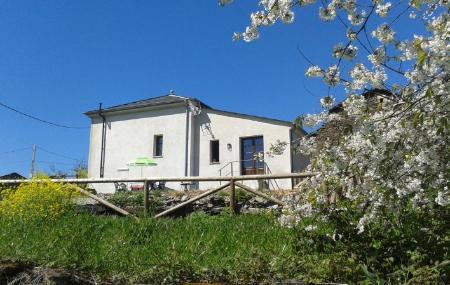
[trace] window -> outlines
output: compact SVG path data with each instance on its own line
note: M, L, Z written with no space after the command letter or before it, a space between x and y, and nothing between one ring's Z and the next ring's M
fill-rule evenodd
M163 135L155 135L154 138L154 154L153 152L154 157L162 157L163 153Z
M214 140L210 141L210 163L219 163L220 159L219 152L219 141L217 140Z

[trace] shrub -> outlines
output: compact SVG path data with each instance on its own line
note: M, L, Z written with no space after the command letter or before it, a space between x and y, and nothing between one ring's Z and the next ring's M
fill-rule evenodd
M48 179L40 177L38 179L34 179L31 183L23 183L14 189L5 190L2 201L0 203L0 216L5 217L12 217L24 220L41 219L53 219L62 215L71 209L74 205L73 198L79 194L74 187L70 185L58 184L52 182Z
M450 206L419 209L415 208L412 203L402 206L402 210L394 214L388 211L380 213L378 218L365 228L365 232L358 232L355 225L363 214L353 202L343 200L335 207L326 208L323 213L311 217L302 219L296 228L296 247L301 258L302 267L306 268L308 272L307 278L314 278L315 273L320 278L306 281L326 280L364 282L368 284L380 284L384 282L391 284L438 284L450 276L450 266L448 266L450 258L450 229L448 222L450 215ZM327 270L320 266L312 266L311 260L315 260L321 263L327 262Z
M130 191L127 191L123 192L117 192L107 198L108 201L120 207L131 206L143 206L144 200L144 192L142 191L136 192Z
M251 195L253 194L250 194L246 191L238 187L236 187L235 190L235 198L237 202L240 202L248 200L255 196ZM229 199L230 195L230 192L227 190L223 190L219 192L218 193L218 197L224 199Z

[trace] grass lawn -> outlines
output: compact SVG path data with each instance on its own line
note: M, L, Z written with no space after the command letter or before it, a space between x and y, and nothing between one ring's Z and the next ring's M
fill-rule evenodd
M142 219L139 223L127 218L112 218L78 214L43 222L28 222L0 219L0 255L2 259L28 261L40 265L90 271L105 277L131 282L148 282L173 284L183 280L208 280L250 283L265 280L283 279L296 274L285 267L295 255L293 230L279 226L272 217L259 215L245 215L234 217L226 215L212 217L201 214L195 214L183 219Z
M271 214L230 216L226 213L216 216L195 213L184 218L174 219L143 218L138 222L131 218L102 217L74 211L71 199L74 192L67 184L62 186L50 182L21 184L17 189L0 194L0 260L28 262L34 265L55 268L62 268L97 276L99 280L115 284L178 284L191 281L224 282L231 284L276 284L281 281L296 280L306 283L389 284L449 284L450 268L450 206L424 210L411 207L402 212L383 215L360 233L355 226L361 215L359 206L354 206L352 201L341 201L340 207L328 209L327 214L302 218L299 224L293 228L282 227Z

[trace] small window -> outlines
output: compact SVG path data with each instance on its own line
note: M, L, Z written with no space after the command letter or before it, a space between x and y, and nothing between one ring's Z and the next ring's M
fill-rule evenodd
M219 141L217 140L213 140L211 141L210 142L210 162L213 163L219 163L220 159L219 154Z
M162 157L163 153L163 135L155 135L154 138L154 157Z

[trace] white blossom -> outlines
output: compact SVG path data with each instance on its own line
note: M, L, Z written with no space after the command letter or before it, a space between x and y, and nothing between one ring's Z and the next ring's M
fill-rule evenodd
M241 35L240 33L234 32L233 37L232 35L232 40L235 41L239 41L241 39Z
M448 188L447 186L443 188L445 192L439 191L435 200L436 203L441 206L445 206L450 205L450 191L449 193Z
M368 58L374 66L379 66L385 63L386 61L387 60L384 46L379 46L381 47L376 48L372 54L368 55Z
M348 39L353 41L357 39L357 33L350 28L348 28L347 31L346 35Z
M311 77L321 77L323 76L323 72L319 66L312 66L310 67L309 67L305 74L306 76Z
M394 38L395 32L391 29L389 25L385 23L385 24L380 25L376 30L372 32L372 36L376 38L381 42L384 44L388 44L394 40Z
M350 13L355 10L356 6L356 0L348 0L343 3L343 5L344 9L349 13Z
M263 23L265 23L267 16L263 11L259 11L255 13L252 13L250 16L251 20L251 24L253 27L257 27L258 26L263 25Z
M351 85L351 89L361 89L366 86L370 82L373 77L371 72L362 64L356 64L352 69L350 72L350 75L353 81L352 81Z
M293 22L294 18L294 13L292 10L292 0L260 0L259 5L264 9L250 14L250 19L251 23L242 34L243 41L249 42L255 40L259 37L259 31L258 29L262 26L270 26L274 24L279 20L284 23L289 24ZM237 39L237 36L232 38Z
M326 8L321 7L319 11L320 18L324 21L330 21L334 20L336 16L336 12L335 9L329 8L328 7Z
M330 86L334 86L338 84L340 80L340 72L338 67L336 66L338 65L333 65L328 68L324 74L323 79L326 84Z
M346 45L338 44L333 50L334 58L352 58L356 63L344 62L325 68L311 66L304 74L309 77L322 77L328 87L344 86L348 97L341 103L341 113L328 112L336 103L334 97L326 97L319 101L325 110L317 114L308 114L302 117L303 127L312 127L334 122L340 125L350 120L349 130L340 134L338 143L318 140L314 135L302 137L292 148L312 158L306 171L314 171L316 175L305 180L303 195L290 200L280 219L280 223L292 226L298 223L302 217L321 214L322 209L330 205L329 194L335 187L342 190L342 197L354 203L361 211L361 217L355 226L358 232L363 232L366 226L381 216L381 211L395 213L408 204L416 208L449 206L450 202L450 193L448 189L450 162L448 151L450 143L450 129L448 125L448 114L450 110L450 82L448 78L450 46L448 42L450 35L450 20L447 1L421 1L421 8L411 13L414 19L418 14L426 27L426 33L416 30L418 34L396 39L393 28L385 23L371 31L372 23L363 27L382 43L367 58L372 64L371 69L364 64L365 57L359 62L356 47L347 54L344 46L352 47L362 27L347 29L346 36L349 41ZM258 28L278 21L291 22L291 13L295 2L301 7L314 2L314 0L293 1L289 0L260 0L261 12L252 14L250 27L241 35L246 41L256 39L259 35ZM360 26L371 20L354 0L330 0L327 7L320 7L319 15L322 20L330 21L336 18L336 10L346 15L351 25ZM388 17L391 13L392 3L381 0L372 0L375 11L380 17ZM385 90L388 76L399 63L403 70L395 72L390 81L391 90ZM346 70L344 64L348 66L349 78L341 77L340 70Z
M384 4L378 4L376 7L376 13L381 17L386 17L388 13L391 8L392 4L389 2L388 2Z
M310 5L316 3L316 0L297 0L297 3L301 6L305 6Z
M219 0L219 5L221 6L225 6L230 4L234 1L232 0Z
M334 97L332 96L327 96L325 97L320 99L320 103L323 109L329 109L333 107L336 101Z
M305 227L304 230L307 231L313 231L317 229L317 226L315 225L309 225Z
M252 26L248 26L246 29L246 30L242 35L244 41L249 42L254 40L258 38L259 37L259 33L256 27Z
M373 88L377 88L380 89L384 87L384 84L387 79L387 75L384 70L385 69L379 68L373 74L372 80L371 78L370 83L371 84Z
M284 23L288 23L289 24L293 22L294 18L294 14L291 10L287 10L281 15L281 19Z
M363 24L366 19L366 13L365 11L361 11L360 13L355 12L353 13L349 13L348 15L348 19L351 23L351 24L355 26L359 26Z
M356 57L358 49L356 46L350 45L349 45L345 47L341 45L343 44L337 44L333 49L333 57L338 58L342 57L342 58L347 60L351 60L355 57Z
M322 122L324 118L324 114L308 114L304 116L303 121L303 125L306 127L314 127L321 123Z

